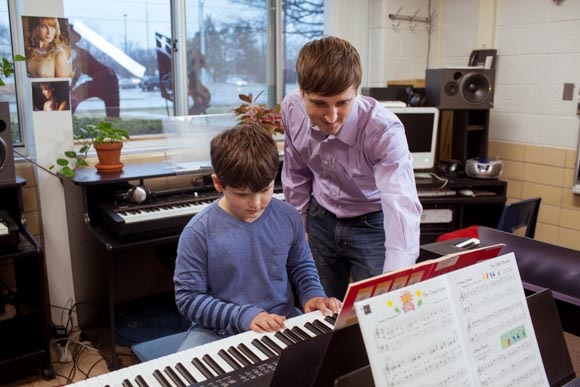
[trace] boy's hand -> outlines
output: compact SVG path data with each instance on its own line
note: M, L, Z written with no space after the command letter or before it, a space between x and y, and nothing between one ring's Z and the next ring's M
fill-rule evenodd
M320 310L324 315L338 313L342 306L342 302L337 299L333 297L328 298L324 297L314 297L306 302L304 306L304 312L307 313L311 312L315 310Z
M251 330L259 333L279 331L285 328L284 322L286 319L286 317L274 314L270 314L266 312L260 312L251 322L249 328Z

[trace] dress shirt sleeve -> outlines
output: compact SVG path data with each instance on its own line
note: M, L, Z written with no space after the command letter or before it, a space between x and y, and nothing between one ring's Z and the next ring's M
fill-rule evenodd
M293 141L294 135L300 131L309 130L309 121L297 100L291 101L287 99L282 102L281 113L282 122L285 130L284 141L284 158L282 172L282 181L285 201L297 209L301 216L306 231L306 222L312 189L313 174L312 173L294 146Z
M384 221L386 254L383 272L395 270L413 265L419 255L420 235L420 222L422 207L418 197L414 177L412 159L407 143L402 124L396 121L391 123L390 127L379 132L373 142L370 152L375 159L374 170L375 181L380 192L382 209L384 214Z

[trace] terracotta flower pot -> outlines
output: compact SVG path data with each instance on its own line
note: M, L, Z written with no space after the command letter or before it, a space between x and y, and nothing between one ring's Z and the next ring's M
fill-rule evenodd
M120 162L121 151L123 147L123 142L113 142L111 143L94 143L93 145L98 157L99 163L95 166L99 172L117 172L122 170L124 164Z

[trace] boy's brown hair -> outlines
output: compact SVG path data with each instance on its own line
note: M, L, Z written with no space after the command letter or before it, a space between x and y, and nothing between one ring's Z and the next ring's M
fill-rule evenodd
M258 192L269 186L276 177L279 169L280 159L279 152L274 139L268 131L253 124L240 124L217 135L211 141L210 148L211 162L216 175L223 187L248 188L253 192Z
M362 78L362 68L359 55L355 47L345 40L334 36L330 36L308 42L299 52L296 64L297 78L298 84L302 92L319 94L323 96L333 96L341 93L351 86L358 88Z

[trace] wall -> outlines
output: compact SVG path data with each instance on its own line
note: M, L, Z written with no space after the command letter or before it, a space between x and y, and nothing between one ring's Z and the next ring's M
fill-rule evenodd
M419 9L418 17L428 15L428 0L401 1L375 0L371 2L371 76L369 81L372 86L385 86L388 80L424 78L424 65L428 55L430 68L466 65L472 49L493 48L498 50L495 90L495 105L490 114L490 139L489 156L504 159L504 178L508 183L508 201L534 196L543 197L536 234L536 239L580 250L580 196L572 194L571 189L575 180L576 147L578 143L578 120L576 113L580 83L580 2L564 1L558 5L552 0L432 0L431 5L432 26L429 46L425 39L427 31L419 29L412 30L404 20L398 27L388 17L389 13L413 14ZM572 101L562 101L564 82L576 85Z

